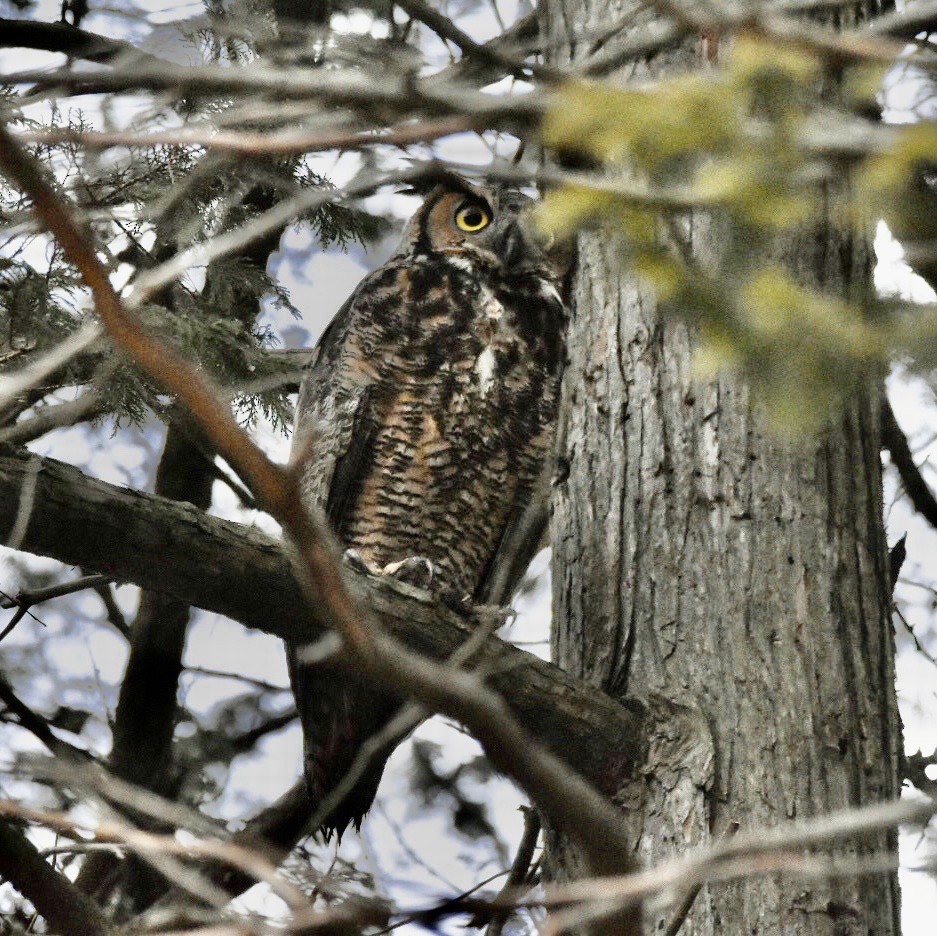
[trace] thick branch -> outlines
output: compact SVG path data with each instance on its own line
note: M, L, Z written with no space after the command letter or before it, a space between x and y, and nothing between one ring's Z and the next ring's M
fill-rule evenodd
M0 541L4 541L25 511L29 515L19 548L167 593L187 603L223 614L250 627L296 642L314 641L321 635L307 613L285 549L277 541L256 530L209 516L193 507L92 480L70 465L11 449L0 449ZM640 770L644 751L644 710L620 706L603 693L529 654L491 636L484 643L475 661L520 720L543 745L560 756L606 793L613 794ZM444 607L401 585L347 571L353 590L391 633L411 649L440 660L449 657L484 620L471 614ZM30 478L35 479L34 495L21 505L21 492L30 490Z
M152 67L171 66L169 62L144 52L130 43L110 38L82 30L63 22L47 23L24 20L0 19L0 47L13 48L27 48L55 53L60 53L98 63L107 64L119 60L123 63L131 62Z
M933 527L937 528L937 499L928 486L915 462L907 439L897 422L895 415L887 398L883 395L881 404L883 444L898 472L906 492L914 507Z
M919 1L904 5L900 11L878 17L866 26L868 32L878 35L887 35L892 37L910 40L921 33L937 31L937 3L932 0L917 0Z
M33 904L39 914L45 918L55 932L68 936L94 936L105 932L105 919L91 900L75 888L65 876L57 872L39 853L24 835L6 822L0 822L0 877L8 881Z

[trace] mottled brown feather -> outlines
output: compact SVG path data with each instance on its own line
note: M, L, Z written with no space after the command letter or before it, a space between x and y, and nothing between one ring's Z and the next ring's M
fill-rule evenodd
M400 247L387 262L364 279L327 329L300 390L294 448L306 454L302 490L308 504L325 511L340 539L376 569L416 556L429 558L437 574L436 587L451 595L506 602L533 553L545 520L544 495L553 438L564 313L557 290L557 279L525 220L523 195L458 186L434 190L408 225ZM308 787L313 800L320 801L348 770L361 743L384 725L401 701L345 672L298 663L291 651L291 675L304 730ZM371 804L384 763L379 763L326 822L323 830L342 832L350 821L357 825ZM456 211L469 200L491 214L493 221L477 234L464 233L455 222Z

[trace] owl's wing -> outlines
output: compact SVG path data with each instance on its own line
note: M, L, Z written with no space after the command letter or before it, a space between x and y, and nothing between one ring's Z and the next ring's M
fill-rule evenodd
M537 553L548 544L548 532L550 485L553 472L553 460L548 458L529 498L517 505L507 520L504 530L483 574L481 582L474 596L476 603L506 606L510 603L531 561Z
M364 294L360 285L334 318L321 337L300 389L293 446L297 457L302 458L302 493L307 506L324 512L334 530L339 533L349 512L354 510L361 479L372 460L380 419L375 410L380 373L378 366L362 366L359 340L368 330L370 320L360 304ZM298 646L287 646L287 658L291 682L303 730L306 786L313 807L317 809L351 767L361 743L379 731L399 703L351 672L301 661ZM340 834L350 823L357 827L374 798L384 762L379 760L324 819L322 827L327 837L335 830Z
M340 529L346 512L352 506L355 490L372 451L378 424L373 408L375 381L367 377L347 352L349 338L359 324L356 304L357 290L340 309L319 340L313 360L307 367L299 395L293 447L304 459L302 489L305 502L324 511L334 530Z

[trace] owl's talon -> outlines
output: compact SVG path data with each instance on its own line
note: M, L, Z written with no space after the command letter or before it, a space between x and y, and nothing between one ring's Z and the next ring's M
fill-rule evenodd
M364 558L359 551L353 548L347 548L343 554L343 561L351 568L355 571L368 575L377 576L382 574L382 570L378 567Z
M426 590L430 590L436 574L436 567L428 558L421 556L412 556L399 561L389 563L383 567L382 574Z

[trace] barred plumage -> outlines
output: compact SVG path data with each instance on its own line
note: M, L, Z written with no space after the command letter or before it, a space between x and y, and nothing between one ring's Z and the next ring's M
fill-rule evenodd
M300 394L294 446L309 454L303 473L304 497L325 511L339 538L373 568L382 569L415 556L432 562L437 589L476 601L505 601L529 561L545 519L543 482L552 446L562 349L563 310L556 275L530 230L525 214L529 199L515 192L479 189L454 178L432 191L408 226L402 244L388 262L363 280L324 333ZM291 653L291 674L304 732L308 788L317 804L347 773L360 744L384 725L401 701L345 673L298 663ZM323 829L341 833L350 821L357 825L371 804L384 763L380 763L329 817Z

